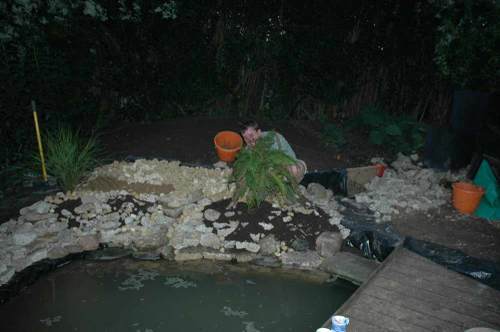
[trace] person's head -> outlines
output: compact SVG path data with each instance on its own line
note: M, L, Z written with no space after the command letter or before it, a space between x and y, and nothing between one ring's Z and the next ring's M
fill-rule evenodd
M261 131L256 121L252 120L248 120L250 121L243 122L241 125L241 129L240 131L243 138L245 142L248 146L254 146L256 142L261 136Z

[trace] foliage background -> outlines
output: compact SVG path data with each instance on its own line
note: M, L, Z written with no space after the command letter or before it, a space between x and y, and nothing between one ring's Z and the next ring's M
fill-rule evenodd
M382 105L386 112L432 122L446 122L453 88L459 85L498 91L498 51L499 42L498 3L490 0L480 0L480 5L471 6L472 1L389 0L381 1L298 1L284 0L249 2L245 0L180 0L174 1L140 0L5 0L0 3L0 110L3 123L0 128L2 165L11 165L19 161L34 144L30 100L36 100L44 129L54 128L62 123L80 127L83 133L91 133L120 122L155 121L190 115L247 116L274 118L315 119L334 121L359 114L366 105ZM468 73L476 72L486 62L489 67L470 80L464 80ZM486 33L484 38L473 39L478 34Z

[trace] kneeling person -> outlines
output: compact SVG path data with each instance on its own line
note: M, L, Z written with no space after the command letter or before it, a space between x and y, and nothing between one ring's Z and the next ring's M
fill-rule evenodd
M272 133L274 134L274 140L272 148L283 152L287 155L295 160L295 164L288 166L289 172L294 176L298 184L302 180L304 176L307 171L306 163L302 160L297 159L296 155L290 145L282 135L276 132L261 131L256 121L248 121L243 123L241 129L241 134L247 146L252 147L256 144L257 140L268 135Z

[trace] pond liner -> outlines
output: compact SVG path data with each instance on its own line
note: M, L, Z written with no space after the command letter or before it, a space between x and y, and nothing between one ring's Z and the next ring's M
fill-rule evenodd
M500 264L487 260L480 259L470 256L459 250L450 248L437 244L409 237L402 237L390 224L379 224L375 223L374 218L370 211L365 208L361 208L348 202L342 202L347 209L343 211L344 217L340 223L351 230L351 234L346 240L346 245L359 249L365 257L382 261L398 246L402 246L409 250L438 264L454 271L470 277L484 284L496 289L500 290Z
M309 172L305 174L303 180L299 183L306 187L311 183L318 183L327 189L332 190L335 194L339 194L345 196L347 195L347 169L332 169L330 170Z
M0 287L0 305L2 305L21 292L25 290L34 283L43 275L69 263L76 260L85 259L87 252L83 252L81 253L74 253L58 259L45 259L33 264L19 272L16 272L14 276L10 279L8 283Z
M488 260L484 260L469 256L462 251L445 247L437 244L417 239L407 236L402 246L436 263L454 271L471 277L495 289L500 290L500 264Z
M130 250L108 247L105 245L100 245L99 249L70 254L61 258L53 259L47 258L37 262L27 267L20 272L16 272L9 282L1 286L0 287L0 305L4 304L10 299L26 289L35 282L42 276L58 268L78 260L101 261L109 261L128 257L132 257L137 260L152 260L151 257L138 254Z
M484 284L496 289L500 290L500 264L489 260L485 260L469 256L460 250L449 248L438 244L400 235L392 225L385 223L377 224L372 212L367 208L348 201L342 201L341 203L346 209L341 213L345 216L340 223L350 229L351 233L345 242L348 246L359 249L365 257L382 261L397 247L401 246L415 253L449 269L470 277Z
M342 201L341 203L346 209L342 211L343 217L341 224L351 230L350 236L346 239L346 245L359 249L365 257L376 260L381 262L390 255L395 248L403 244L404 238L396 232L391 225L383 223L376 223L373 213L365 207L359 206L348 201Z

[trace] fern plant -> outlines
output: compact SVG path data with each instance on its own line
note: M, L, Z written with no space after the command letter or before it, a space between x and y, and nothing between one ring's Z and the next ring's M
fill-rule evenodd
M271 133L257 141L254 147L246 147L239 153L233 169L232 180L236 185L236 189L233 196L233 203L244 197L249 208L257 208L267 197L274 197L283 203L292 202L296 200L298 184L296 180L289 171L287 167L297 162L282 151L271 148L276 134Z

